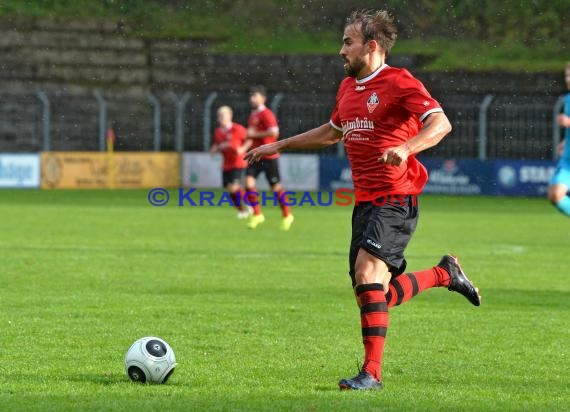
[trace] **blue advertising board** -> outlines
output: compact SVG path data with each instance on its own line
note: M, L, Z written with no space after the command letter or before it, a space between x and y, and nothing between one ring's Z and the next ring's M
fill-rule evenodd
M346 188L353 189L352 175L347 157L320 156L319 159L319 186L321 190L336 190L340 188Z
M37 188L40 184L40 157L38 153L32 154L0 154L0 188Z
M496 179L495 194L499 195L522 196L545 196L547 192L549 181L556 167L555 162L542 160L494 160L494 166Z
M473 159L459 159L421 158L420 161L428 168L429 179L422 193L461 195L537 196L545 196L549 180L555 168L555 163L551 161L537 160L492 160L484 161ZM335 190L339 188L353 188L350 168L347 158L329 157L322 156L319 161L319 186L321 190Z
M455 159L421 158L421 163L425 165L428 170L429 179L422 193L462 195L490 195L494 194L494 182L493 167L492 163L473 159Z

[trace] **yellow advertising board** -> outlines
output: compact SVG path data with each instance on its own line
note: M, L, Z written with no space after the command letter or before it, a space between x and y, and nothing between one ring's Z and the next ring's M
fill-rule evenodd
M133 188L176 187L180 186L180 154L167 152L51 152L41 152L41 187L45 189L64 189Z

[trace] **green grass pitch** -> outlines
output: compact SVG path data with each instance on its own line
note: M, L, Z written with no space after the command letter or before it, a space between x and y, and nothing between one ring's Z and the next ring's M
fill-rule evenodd
M570 223L543 199L529 199L423 196L420 223L407 254L410 271L433 266L445 252L457 252L467 273L482 291L483 305L475 309L462 297L444 289L430 290L391 312L384 364L385 390L377 392L339 392L337 379L353 375L362 356L359 317L347 274L351 207L294 207L296 221L290 233L279 232L279 209L265 207L267 222L254 231L248 230L229 207L205 207L149 206L146 191L34 191L0 190L0 411L50 410L113 411L234 411L265 410L270 411L561 410L569 407ZM123 372L123 357L132 341L147 334L165 338L175 350L178 368L167 384L156 386L131 383Z

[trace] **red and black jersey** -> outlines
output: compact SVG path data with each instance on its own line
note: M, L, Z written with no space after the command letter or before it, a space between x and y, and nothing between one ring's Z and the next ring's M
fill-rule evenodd
M378 159L386 149L400 145L418 134L423 120L432 112L443 112L438 102L432 98L421 82L412 76L407 70L383 65L372 74L362 79L347 77L340 84L330 122L332 126L343 133L343 141L351 167L355 191L380 194L420 194L427 180L427 170L414 156L410 156L407 161L399 166L380 164Z
M279 129L277 120L273 112L265 106L259 107L259 109L252 111L248 119L248 127L254 128L258 132L275 131L274 135L262 138L256 138L252 139L253 145L250 147L255 148L262 145L276 142ZM263 159L275 159L279 157L279 154L276 154L268 156L264 156Z
M242 146L247 136L247 131L244 126L237 123L232 123L232 125L228 128L217 127L214 132L214 143L220 145L227 142L230 145L221 150L224 159L223 166L223 170L225 171L233 169L241 169L247 167L247 161L243 159L243 155L238 155L237 149Z

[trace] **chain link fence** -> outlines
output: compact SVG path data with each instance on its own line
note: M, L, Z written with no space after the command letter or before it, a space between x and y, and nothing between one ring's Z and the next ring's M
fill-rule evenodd
M120 93L112 92L73 92L65 89L57 92L15 93L0 93L0 152L24 152L48 150L81 150L90 151L105 150L105 135L110 127L116 134L115 150L134 151L207 151L211 142L212 132L216 125L216 109L222 105L230 105L234 111L234 121L245 125L250 111L248 94L222 90L201 94L186 93L179 95L166 91ZM562 133L554 121L562 106L561 98L529 96L451 95L440 99L442 105L453 126L453 131L442 143L426 152L426 156L452 158L509 159L553 159L555 147ZM335 100L334 94L300 94L278 93L269 95L268 104L275 112L279 121L281 138L291 136L328 122ZM344 156L341 144L317 151L322 154ZM308 154L316 151L300 151Z

